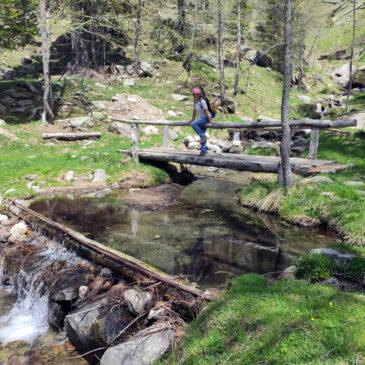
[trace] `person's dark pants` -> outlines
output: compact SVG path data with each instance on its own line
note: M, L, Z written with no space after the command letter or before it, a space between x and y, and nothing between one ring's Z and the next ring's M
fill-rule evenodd
M191 125L194 130L199 136L201 140L201 152L205 155L208 151L206 137L206 130L207 130L206 126L209 122L209 121L208 117L200 117L200 118L194 121Z

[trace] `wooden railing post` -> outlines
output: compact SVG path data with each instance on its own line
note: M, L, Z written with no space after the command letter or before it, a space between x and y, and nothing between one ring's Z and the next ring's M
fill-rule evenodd
M133 160L137 163L139 163L139 159L138 155L139 149L139 145L138 128L138 124L132 124L131 127L131 134L132 150L131 148L132 156Z
M319 142L320 130L318 129L312 129L311 132L310 146L309 153L309 158L312 159L316 159L317 157Z
M170 142L170 136L169 125L164 125L163 130L163 147L165 148L169 148Z

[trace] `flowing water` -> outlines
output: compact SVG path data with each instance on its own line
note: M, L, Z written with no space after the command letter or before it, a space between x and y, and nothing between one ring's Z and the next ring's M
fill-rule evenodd
M236 193L241 185L237 183L213 179L200 179L184 188L179 203L173 207L152 211L145 211L128 207L121 196L114 194L101 198L91 198L61 197L37 201L32 204L31 208L57 221L73 227L93 239L138 258L172 275L182 275L204 287L218 286L227 282L229 278L247 272L270 273L284 269L295 261L297 257L307 252L313 247L328 247L335 241L334 237L323 232L299 229L283 223L272 217L256 214L240 206Z
M31 344L40 336L46 334L49 329L47 317L48 311L48 292L44 289L42 278L46 269L53 262L64 261L71 265L81 260L76 255L68 251L60 245L48 242L38 254L36 258L27 269L21 268L15 281L7 280L0 288L0 345L4 346L14 341L21 341ZM5 278L4 269L4 257L0 263L0 281L3 282ZM42 247L42 238L33 242L38 247Z

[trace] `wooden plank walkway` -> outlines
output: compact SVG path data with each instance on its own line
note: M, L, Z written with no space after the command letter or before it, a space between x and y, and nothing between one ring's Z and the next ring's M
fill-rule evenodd
M197 152L163 148L154 148L152 149L144 149L137 152L139 160L146 162L172 162L182 164L205 166L229 169L239 171L261 172L274 173L278 173L278 165L280 161L280 157L268 156L237 155L224 153L222 154L208 154L204 156L199 156ZM294 172L300 174L306 175L324 172L335 172L353 167L353 165L342 165L338 164L334 161L296 158L291 158L291 165ZM124 149L121 153L132 156L132 152Z

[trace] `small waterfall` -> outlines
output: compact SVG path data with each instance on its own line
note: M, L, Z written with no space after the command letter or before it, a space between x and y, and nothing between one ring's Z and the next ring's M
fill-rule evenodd
M42 279L46 269L53 262L63 260L71 265L80 260L76 255L68 251L60 245L53 242L47 241L45 249L37 254L37 258L29 273L21 269L15 279L16 285L13 284L7 287L3 286L1 289L15 294L16 301L8 313L0 317L0 345L19 340L25 341L31 344L38 337L46 333L49 329L47 317L48 317L48 298L49 294L44 286ZM4 267L5 259L1 256L0 265L0 282L4 277ZM35 245L39 244L39 241L34 243Z
M236 131L235 131L233 135L233 140L236 141L240 141L240 132Z

